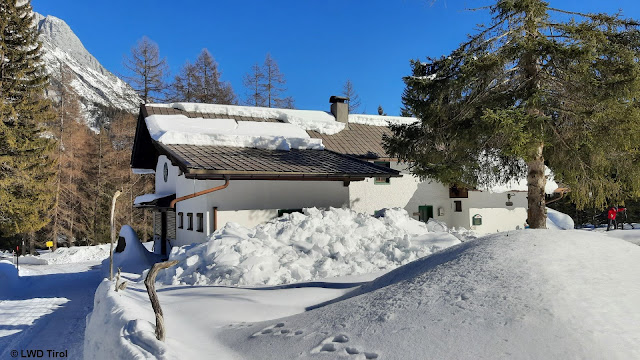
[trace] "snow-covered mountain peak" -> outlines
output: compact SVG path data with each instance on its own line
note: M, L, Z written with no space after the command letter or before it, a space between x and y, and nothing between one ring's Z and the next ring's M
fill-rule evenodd
M43 46L45 64L53 85L48 93L54 100L58 98L54 85L61 82L61 66L67 67L73 75L70 83L80 99L84 118L88 126L97 130L101 124L109 120L105 113L105 109L114 109L135 112L141 102L139 97L129 85L103 67L95 57L88 52L80 40L65 21L53 16L44 16L34 12L34 24L38 29Z

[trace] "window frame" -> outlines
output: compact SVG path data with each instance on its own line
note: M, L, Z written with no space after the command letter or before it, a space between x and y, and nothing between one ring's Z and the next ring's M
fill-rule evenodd
M454 203L454 212L462 212L462 201L460 200L455 200Z
M389 185L391 181L391 177L374 177L374 184L377 185ZM389 161L373 161L374 165L382 166L384 167L391 168L391 162Z
M202 213L196 213L196 231L199 232L204 232L204 214Z
M193 213L187 213L187 226L188 224L187 230L189 230L193 231Z
M183 229L184 227L184 213L182 212L178 212L177 217L178 217L177 222L178 220L177 228L179 229Z

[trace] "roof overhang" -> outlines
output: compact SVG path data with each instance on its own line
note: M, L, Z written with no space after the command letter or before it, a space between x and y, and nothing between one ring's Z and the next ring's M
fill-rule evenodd
M170 195L154 199L150 201L138 203L139 204L134 204L134 208L150 209L163 210L174 210L170 206L171 201L172 201L176 198L176 194L172 194Z

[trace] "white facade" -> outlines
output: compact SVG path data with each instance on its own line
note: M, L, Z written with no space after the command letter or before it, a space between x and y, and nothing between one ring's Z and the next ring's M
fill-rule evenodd
M383 208L399 207L404 209L415 218L419 219L419 206L432 206L434 219L447 223L451 227L471 229L481 234L524 228L527 215L526 209L527 205L526 193L515 191L504 193L494 193L478 191L469 191L468 198L449 198L449 187L435 181L422 181L417 177L407 173L406 166L391 161L391 168L403 172L403 178L391 178L389 184L376 184L374 179L351 183L349 190L349 203L351 208L359 212L371 214ZM476 214L481 217L482 225L473 225L473 218ZM456 211L456 201L461 202L460 211Z
M451 227L471 229L481 234L524 228L527 201L525 192L492 193L479 191L469 191L468 198L450 198L448 187L436 181L421 181L416 177L406 172L406 167L393 161L391 168L402 171L403 177L390 179L389 184L377 184L372 177L346 186L340 181L292 181L232 180L227 188L176 203L175 213L168 212L168 216L176 216L176 239L171 245L179 246L206 241L212 232L230 222L235 222L247 227L252 227L277 217L280 210L314 207L323 208L348 206L356 211L373 215L377 210L394 207L403 208L418 220L420 206L431 206L434 219L447 223ZM223 180L202 180L186 179L174 165L163 155L158 158L155 183L156 193L165 194L175 193L177 198L225 184ZM481 225L473 225L473 216L481 216Z
M171 245L178 246L205 241L214 230L214 211L217 215L217 227L221 228L228 222L233 221L248 228L275 218L278 214L278 210L297 209L308 207L324 208L349 206L349 189L340 181L277 181L255 180L231 180L227 188L176 203L176 240ZM156 174L156 193L176 193L177 198L225 184L223 180L202 180L186 179L174 165L164 156L159 156ZM164 181L164 170L165 164L168 170L167 182ZM200 230L198 215L202 213L202 225ZM191 214L192 226L189 230L189 214ZM182 227L180 223L180 213L182 213Z

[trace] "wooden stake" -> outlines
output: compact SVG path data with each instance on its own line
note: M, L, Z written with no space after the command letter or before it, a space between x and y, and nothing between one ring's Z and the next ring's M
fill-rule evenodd
M179 262L177 260L173 260L154 264L148 273L144 281L156 318L156 338L159 340L164 342L165 338L165 332L163 314L155 289L155 279L159 271L173 266Z
M117 198L121 195L121 191L117 190L114 194L112 199L111 214L110 218L111 226L111 234L110 257L110 267L109 280L111 281L113 278L113 249L115 238L115 210L116 202Z

